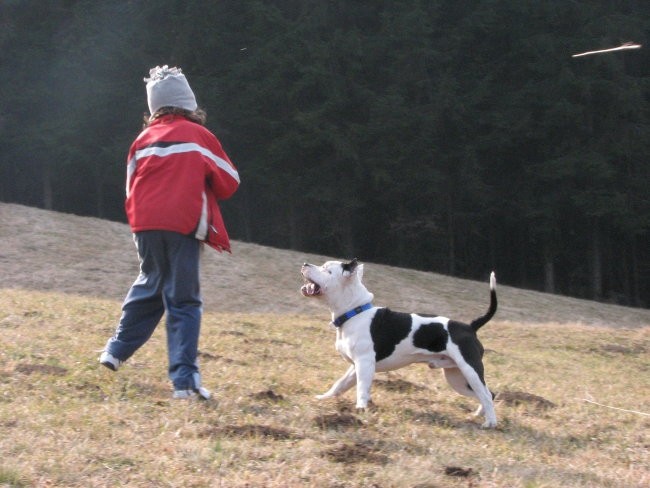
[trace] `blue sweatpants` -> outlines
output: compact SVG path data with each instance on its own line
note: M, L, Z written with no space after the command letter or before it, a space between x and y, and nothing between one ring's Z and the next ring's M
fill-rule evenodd
M166 322L169 368L169 377L175 389L198 389L201 383L197 359L202 308L199 269L201 242L192 237L173 232L156 230L135 233L134 237L140 261L140 273L127 294L122 309L122 315L114 336L108 340L105 350L118 359L124 361L130 357L150 338L165 312L167 312Z

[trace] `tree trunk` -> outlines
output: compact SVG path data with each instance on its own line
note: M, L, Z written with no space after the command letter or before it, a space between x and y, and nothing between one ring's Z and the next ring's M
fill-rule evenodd
M523 225L517 227L516 238L517 236L516 243L517 267L519 286L525 287L528 286L528 261L527 256L528 252L528 231L527 226Z
M96 213L97 217L101 218L105 218L104 203L104 186L101 181L96 181L95 202L96 200Z
M447 231L448 253L448 274L454 277L456 270L456 253L455 230L455 226L453 198L452 192L450 190L447 194Z
M497 258L498 254L497 249L497 239L496 230L494 227L490 227L489 234L489 252L490 266L491 270L495 270L497 263Z
M546 244L544 251L544 288L545 292L550 293L556 293L555 275L554 260L553 254L550 249L550 245Z
M346 210L340 223L340 234L341 246L344 256L350 259L357 257L356 255L354 235L350 212Z
M592 299L597 300L602 299L603 293L603 281L602 258L602 252L601 235L598 222L594 220L592 227L591 250L591 279Z
M288 214L289 234L289 248L293 250L298 250L302 249L302 245L303 243L302 239L303 233L301 228L300 221L299 210L296 208L298 204L293 204L295 205L290 205Z
M629 290L627 295L630 304L634 306L641 307L647 306L647 304L642 303L640 288L640 273L639 268L637 240L636 236L633 236L630 240L629 252L630 254L630 264L628 269L629 279L629 284L628 286Z
M49 165L44 165L42 173L43 177L43 205L46 210L53 210L53 191L51 177L51 171Z
M251 223L251 213L248 192L244 189L239 197L237 205L237 218L241 235L239 238L247 242L253 242L253 227Z

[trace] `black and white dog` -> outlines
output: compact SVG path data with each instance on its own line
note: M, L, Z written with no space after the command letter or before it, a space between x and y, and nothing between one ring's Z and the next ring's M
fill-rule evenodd
M477 330L493 317L497 308L495 273L490 276L490 304L487 313L468 325L444 317L403 313L372 305L373 296L362 283L363 266L355 259L348 263L329 261L320 266L305 263L301 270L305 282L300 291L306 297L316 297L324 299L332 312L332 323L336 328L336 349L351 365L345 374L325 393L316 397L322 399L338 396L357 384L357 409L366 409L370 400L370 390L375 372L394 370L412 363L426 363L432 368L443 368L446 379L453 389L463 395L478 398L481 405L476 413L485 415L484 429L495 427L497 423L492 394L485 384L482 357L485 350L477 337Z

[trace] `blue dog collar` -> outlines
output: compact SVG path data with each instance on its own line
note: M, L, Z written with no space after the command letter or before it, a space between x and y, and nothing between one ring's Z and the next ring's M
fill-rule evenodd
M351 310L341 315L331 322L335 327L341 327L347 320L373 307L372 303L368 303L363 305L362 305Z

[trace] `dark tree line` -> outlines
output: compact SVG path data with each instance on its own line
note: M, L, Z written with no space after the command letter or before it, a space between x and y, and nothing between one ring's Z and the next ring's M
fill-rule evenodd
M243 185L236 197L223 205L234 238L276 246L483 279L494 268L503 283L639 306L650 304L650 81L648 49L573 59L570 54L632 41L647 44L650 31L649 1L425 0L278 0L274 1L120 0L101 2L86 0L7 0L0 7L0 200L123 221L124 157L146 110L143 77L156 63L182 66L209 117L208 122L240 169Z

